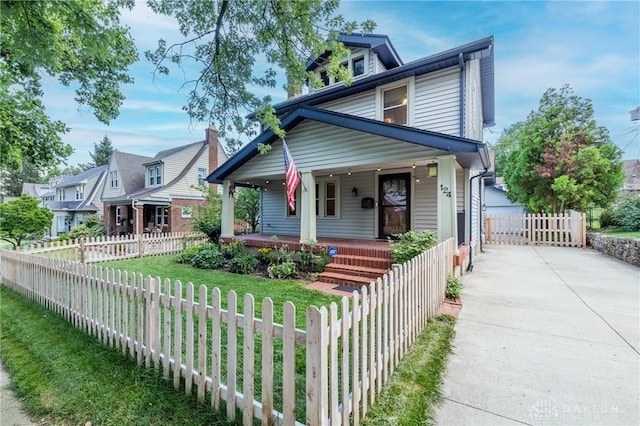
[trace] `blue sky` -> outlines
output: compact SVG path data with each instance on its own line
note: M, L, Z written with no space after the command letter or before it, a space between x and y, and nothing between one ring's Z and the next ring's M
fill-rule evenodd
M527 117L528 113L537 108L540 97L547 88L570 84L577 95L592 100L597 123L609 128L612 139L624 152L624 159L640 159L639 123L630 121L630 111L640 105L640 2L512 1L439 2L427 1L342 1L339 11L349 20L373 19L377 24L376 33L387 34L405 63L491 35L495 37L496 126L485 130L484 141L495 142L504 128ZM45 85L45 105L52 118L64 121L72 130L62 138L76 150L69 160L70 164L88 162L94 144L107 135L118 150L143 155L153 155L160 150L204 139L205 123L193 123L181 107L186 103L186 89L181 90L182 74L153 78L151 65L144 60L144 51L154 48L161 36L170 42L179 40L176 24L169 18L155 15L140 0L134 10L123 15L123 22L130 26L142 59L131 68L136 84L124 87L125 100L119 117L108 126L98 122L87 108L78 108L73 99L73 92L50 81ZM279 87L270 92L276 103L285 99L286 93Z

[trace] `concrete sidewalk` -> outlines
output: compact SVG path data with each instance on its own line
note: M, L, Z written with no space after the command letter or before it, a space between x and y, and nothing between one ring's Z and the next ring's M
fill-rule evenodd
M475 257L473 273L463 276L463 307L457 323L453 350L444 382L445 402L437 414L438 425L639 425L640 418L640 269L590 249L487 245L484 253Z
M14 393L10 388L11 381L9 376L4 369L4 368L0 359L0 425L5 426L28 426L35 425L26 415L22 409L21 402L16 397Z

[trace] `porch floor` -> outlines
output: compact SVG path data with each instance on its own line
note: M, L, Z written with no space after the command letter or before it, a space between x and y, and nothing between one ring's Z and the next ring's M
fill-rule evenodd
M365 239L327 238L319 237L316 242L315 247L320 250L335 247L338 254L346 254L358 256L372 256L389 257L390 247L387 240ZM299 236L277 235L277 241L274 237L274 234L244 234L242 235L237 235L233 238L244 241L246 246L255 247L281 247L285 245L291 250L300 250L302 246L309 248L309 244L301 243Z

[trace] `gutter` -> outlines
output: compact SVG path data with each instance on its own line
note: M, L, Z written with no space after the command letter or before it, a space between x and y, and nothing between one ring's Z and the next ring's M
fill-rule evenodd
M470 261L467 270L469 272L473 270L473 251L472 247L473 233L473 229L472 225L473 221L473 180L478 178L482 178L491 177L493 174L486 169L485 168L484 172L478 174L470 178L469 207L469 257ZM482 195L480 190L480 192L480 198ZM481 227L481 220L480 225Z

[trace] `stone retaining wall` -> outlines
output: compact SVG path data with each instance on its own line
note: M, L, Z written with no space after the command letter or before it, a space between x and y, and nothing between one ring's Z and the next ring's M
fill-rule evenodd
M636 266L640 266L640 240L631 238L616 237L595 233L587 233L587 243L594 249L617 258L623 261Z

